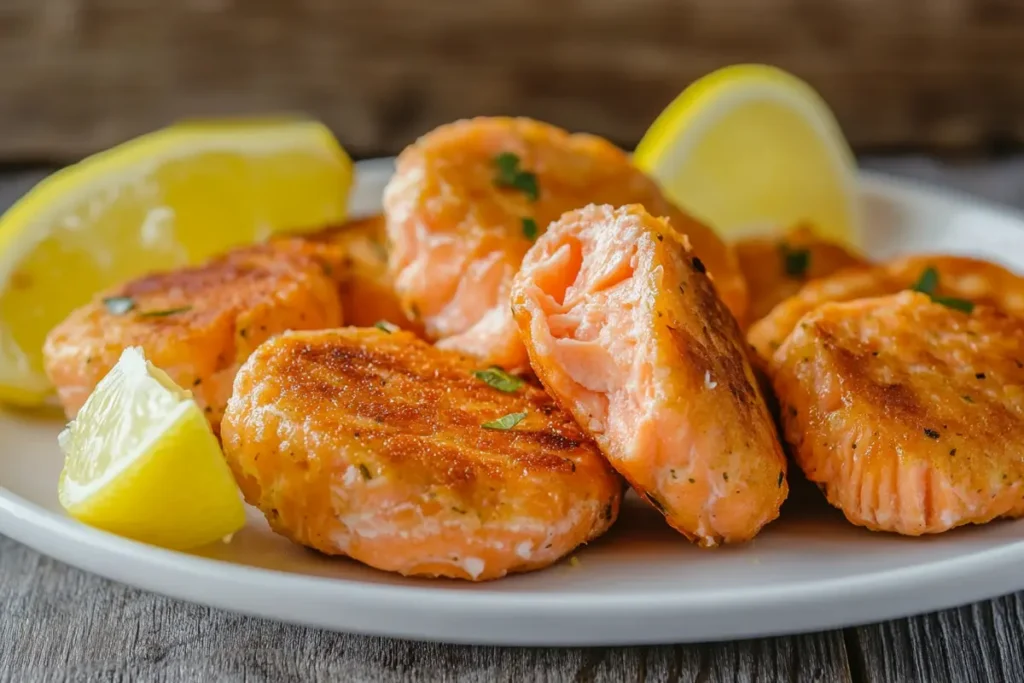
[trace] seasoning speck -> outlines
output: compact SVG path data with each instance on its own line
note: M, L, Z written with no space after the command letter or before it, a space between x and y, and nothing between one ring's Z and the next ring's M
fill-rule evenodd
M923 433L929 438L934 439L938 439L940 436L939 432L931 429L925 428Z
M706 274L706 268L702 261L696 256L692 258L692 264L695 269L702 274Z

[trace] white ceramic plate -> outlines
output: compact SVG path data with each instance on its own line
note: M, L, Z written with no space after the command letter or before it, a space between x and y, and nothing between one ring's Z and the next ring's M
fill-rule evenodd
M515 645L595 645L701 641L817 630L881 620L967 603L1024 588L1024 520L955 531L938 537L911 539L872 533L850 526L812 490L796 490L781 514L752 544L710 551L697 550L668 528L656 514L631 500L612 532L577 554L580 562L485 584L404 579L340 559L327 559L274 536L256 513L236 539L192 555L165 551L89 529L63 516L55 491L61 460L55 441L61 420L0 411L0 531L48 555L108 578L179 598L264 617L346 631L439 641ZM862 186L871 256L882 257L909 251L944 251L982 255L1024 272L1024 218L977 202L875 175L864 175ZM360 163L354 213L378 210L381 191L392 168L388 161Z

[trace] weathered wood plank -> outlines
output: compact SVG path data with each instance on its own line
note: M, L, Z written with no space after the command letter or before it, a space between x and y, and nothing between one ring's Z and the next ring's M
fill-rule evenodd
M904 619L855 630L855 644L851 643L850 657L870 681L947 682L1024 681L1024 639L1021 634L1024 623L1024 596L1018 594L1001 599L911 619Z
M185 0L5 0L0 13L0 123L0 158L64 160L100 149L182 116L300 110L326 120L350 149L361 155L392 153L435 125L473 114L517 113L604 135L626 145L634 144L656 114L692 79L728 62L773 62L804 77L824 94L855 144L957 147L1024 139L1024 4L1010 0L901 0L832 0L817 2L786 0L589 0L583 3L536 0L377 0L373 2Z
M450 646L347 635L268 622L172 600L105 581L42 556L0 536L0 681L22 682L44 680L77 681L346 681L382 683L445 681L480 683L547 681L681 683L695 681L851 681L841 632L708 645L641 648L557 649Z

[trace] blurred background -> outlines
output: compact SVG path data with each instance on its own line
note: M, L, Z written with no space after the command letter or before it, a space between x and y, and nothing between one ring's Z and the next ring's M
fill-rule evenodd
M356 157L392 154L439 123L477 114L523 114L604 136L631 148L657 114L693 79L725 64L749 61L774 63L804 78L826 98L858 153L914 152L953 157L976 157L1013 150L1024 142L1024 2L1018 0L95 0L1 0L0 5L0 164L45 165L67 162L183 117L302 111L324 120Z

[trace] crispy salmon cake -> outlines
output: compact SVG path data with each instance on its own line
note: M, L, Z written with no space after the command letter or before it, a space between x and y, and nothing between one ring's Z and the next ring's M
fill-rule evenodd
M757 237L736 241L735 248L741 270L746 281L749 293L748 322L754 322L768 314L773 308L784 300L795 295L807 282L831 275L838 271L868 266L868 261L840 245L819 238L808 226L800 225L781 236Z
M529 251L513 284L512 307L537 377L595 439L613 466L682 534L704 546L748 540L776 516L787 494L786 463L772 420L746 356L744 339L734 318L716 294L702 262L666 220L650 216L641 206L591 206L563 215Z
M981 305L970 314L933 301L924 294L906 292L886 297L825 304L803 318L774 355L774 385L781 404L785 436L799 465L851 522L869 529L911 535L938 533L958 526L1024 514L1024 321Z
M770 375L773 355L803 316L822 304L890 295L916 286L937 297L990 306L1009 314L1024 316L1024 279L994 263L972 258L943 255L917 255L901 258L876 267L847 270L807 284L794 296L784 301L748 330L748 339L763 369Z
M370 327L380 321L386 321L422 336L424 332L421 324L407 316L396 293L388 265L388 250L385 220L383 214L365 218L352 220L340 226L331 228L306 236L316 250L323 249L322 257L329 264L331 272L339 286L339 295L347 324L356 327Z
M607 530L617 517L623 485L590 439L539 387L494 371L485 372L478 361L433 347L407 332L348 328L339 330L285 334L261 346L239 371L223 425L224 451L247 501L263 511L273 529L295 542L332 555L345 555L371 566L408 575L484 580L545 567Z
M398 293L411 316L424 321L428 337L446 348L455 349L509 369L524 367L528 359L509 312L509 288L523 257L537 236L565 212L591 203L642 204L655 215L668 216L677 230L686 234L711 273L722 298L739 318L746 314L746 287L733 252L708 228L672 205L652 180L635 168L625 153L600 137L572 134L550 125L523 118L477 118L440 126L401 153L395 174L383 194L392 251L390 263Z
M291 248L283 249L263 245L236 250L200 266L145 276L97 296L92 302L74 311L48 335L44 347L45 369L69 418L73 418L96 385L116 363L125 347L141 346L149 360L168 373L175 382L191 391L217 433L238 367L258 345L271 336L290 329L314 329L339 326L341 311L334 282L326 275L320 262Z

